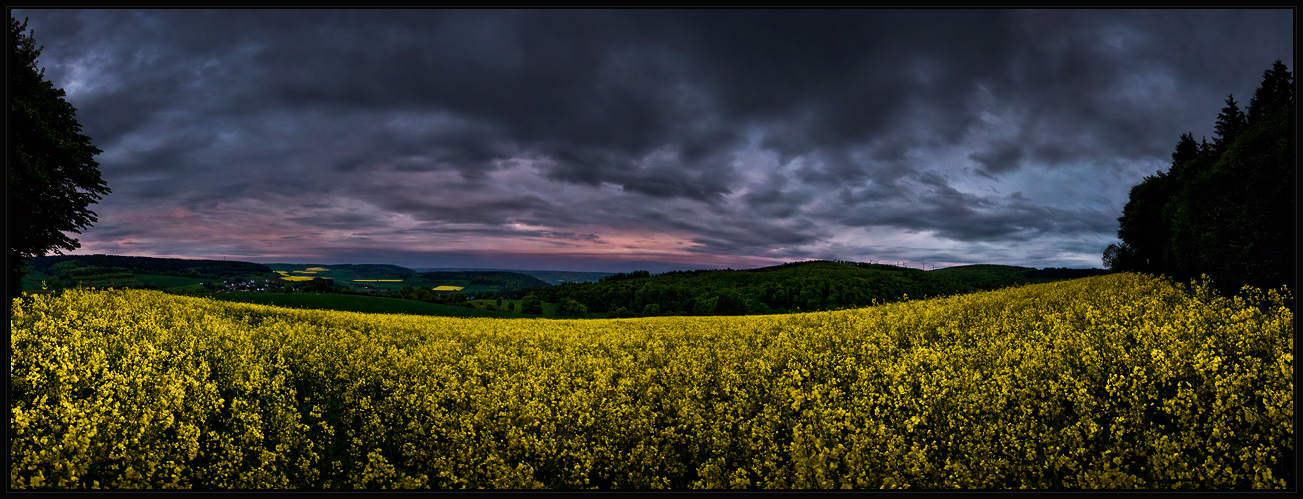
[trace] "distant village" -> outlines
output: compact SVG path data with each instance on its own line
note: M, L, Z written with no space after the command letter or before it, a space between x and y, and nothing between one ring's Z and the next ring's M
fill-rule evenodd
M279 291L284 289L284 282L279 279L264 279L260 281L256 280L224 280L219 284L215 282L211 283L203 283L204 287L211 289L215 293L248 292L258 292Z
M268 278L266 279L237 279L209 282L201 284L214 293L257 292L276 292L283 291L287 285L291 285L288 281L278 278ZM355 283L350 288L354 290L372 294L384 293L390 290L366 283ZM429 289L433 294L445 294L461 290L461 287L447 286ZM468 295L466 299L474 299L474 295Z

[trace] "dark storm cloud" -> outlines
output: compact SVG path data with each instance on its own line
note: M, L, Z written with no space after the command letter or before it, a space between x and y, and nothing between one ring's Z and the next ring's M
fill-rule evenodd
M479 223L494 224L506 222L508 218L525 211L538 210L545 210L550 206L548 202L536 197L530 197L485 201L464 201L446 202L419 195L414 196L390 197L377 203L382 208L411 215L417 220L432 221L446 221L456 223Z
M914 176L908 183L918 188L905 188L897 192L914 192L908 197L875 195L870 192L842 197L855 209L844 211L840 222L849 226L890 226L909 231L928 231L947 239L968 242L991 241L1026 241L1039 235L1054 234L1098 233L1115 230L1115 225L1102 210L1084 208L1069 210L1043 206L1032 203L1019 192L1005 198L961 192L936 173L926 172Z
M703 253L721 253L734 252L759 256L774 256L767 253L772 250L785 249L789 251L793 248L817 241L827 236L827 228L814 223L810 219L792 218L784 220L780 223L738 220L728 225L717 225L690 240L700 246L688 250Z
M972 82L999 68L979 63L994 59L1009 44L1003 13L991 11L887 11L717 11L705 13L683 13L688 50L698 55L696 68L705 74L706 85L715 89L721 111L742 120L790 125L784 134L767 138L767 143L786 154L799 154L811 148L858 143L894 128L909 106L922 99L942 108L960 109Z
M637 18L600 13L443 11L414 13L350 11L341 13L318 13L300 20L292 13L282 13L287 28L258 51L251 64L260 69L256 78L265 107L314 107L441 111L475 122L491 123L493 134L504 142L554 159L552 178L589 184L618 178L656 148L682 140L683 126L694 121L692 101L676 88L682 73L674 68L676 55L657 48L631 28ZM482 164L503 150L486 146L486 138L449 136L435 142L446 155ZM725 147L728 143L690 144L694 149ZM319 41L318 46L289 42L301 38Z
M643 262L662 249L676 254L784 259L916 254L931 261L1012 263L1014 245L1036 262L1085 263L1110 241L1129 186L1166 163L1180 133L1209 134L1226 92L1246 104L1263 72L1278 57L1293 67L1291 10L650 10L624 11L522 10L23 10L13 15L31 18L48 78L67 90L85 130L105 152L99 161L114 193L100 205L103 221L86 238L169 240L148 227L128 232L129 219L217 224L210 232L248 232L247 244L205 242L201 231L176 231L191 250L258 252L258 241L290 238L295 231L313 231L304 252L351 258L396 251L395 245L479 244L502 259L511 237L539 247L568 244L596 255L604 245L640 245ZM482 262L472 250L428 250L410 254Z
M781 219L791 217L803 206L814 198L815 193L807 189L801 189L797 186L786 186L786 181L779 175L771 172L764 181L742 197L749 209L765 218L776 218Z
M1018 169L1021 165L1024 154L1021 146L1015 143L1007 142L991 144L990 149L973 153L968 156L980 164L984 175L992 176Z

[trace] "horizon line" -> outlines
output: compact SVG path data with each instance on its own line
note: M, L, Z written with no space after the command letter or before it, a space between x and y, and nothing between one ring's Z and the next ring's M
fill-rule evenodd
M108 256L208 261L230 261L252 263L264 265L387 265L415 270L420 269L428 270L499 271L570 272L616 274L647 270L642 268L615 272L595 270L569 270L538 268L531 268L439 266L411 266L392 263L353 263L337 262L333 263L278 261L256 261L252 259L232 258L228 255L216 257L123 255L100 253L65 253L44 255L35 258L67 256ZM927 262L913 262L905 260L875 260L863 261L836 259L813 259L794 260L772 265L742 268L724 267L705 267L648 272L657 275L669 272L733 270L753 270L807 262L838 262L861 263L873 265L884 265L924 271L969 266L988 265L1037 269L1043 268L1098 269L1098 267L1041 267L993 263L966 263L941 266L934 266L929 270ZM908 263L919 263L921 267L911 267ZM668 262L653 262L670 265L679 265Z

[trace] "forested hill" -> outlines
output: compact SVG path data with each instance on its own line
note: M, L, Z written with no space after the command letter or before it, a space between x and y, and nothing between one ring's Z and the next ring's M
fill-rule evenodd
M570 299L584 306L588 313L605 313L611 316L687 315L739 315L839 309L901 300L906 296L916 299L995 289L1007 286L1094 275L1104 272L1097 269L1041 269L996 265L976 265L929 271L879 264L825 261L806 261L748 270L709 270L670 272L653 276L645 270L609 276L596 283L564 284L534 291L535 295L546 302L563 303Z
M1109 273L1106 269L1036 268L1003 265L977 264L936 269L930 272L982 290L992 290L1010 286L1077 278L1089 277Z
M980 289L946 276L920 270L877 264L823 261L808 261L748 270L708 270L669 272L653 276L644 271L609 276L596 283L564 284L534 291L537 296L547 302L564 303L571 299L584 306L588 313L605 313L612 316L689 315L737 315L837 309L900 300L907 294L911 299L976 291Z
M37 270L47 274L56 274L61 266L74 270L74 274L94 274L117 271L122 272L212 278L222 278L261 273L272 273L272 269L262 264L239 261L179 259L95 254L96 255L63 255L36 257L29 260L28 265Z

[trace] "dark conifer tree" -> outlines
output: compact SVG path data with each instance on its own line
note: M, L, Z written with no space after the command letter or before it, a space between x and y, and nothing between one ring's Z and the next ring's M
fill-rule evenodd
M1148 176L1139 184L1131 188L1128 201L1124 207L1122 217L1118 217L1119 225L1118 236L1130 250L1129 258L1116 264L1116 270L1124 270L1163 273L1167 270L1163 255L1170 232L1170 222L1162 216L1174 191L1171 179L1165 172L1159 171L1152 176Z
M1294 151L1294 101L1292 76L1280 62L1267 71L1250 105L1251 121L1229 94L1217 122L1213 146L1205 138L1197 145L1190 133L1183 134L1172 157L1172 169L1147 177L1132 189L1117 231L1122 243L1105 250L1105 262L1112 270L1136 270L1166 274L1181 280L1207 275L1224 291L1233 292L1243 283L1265 288L1286 284L1295 272L1296 244L1293 237L1296 219L1293 188L1298 169Z
M1192 133L1188 132L1180 136L1180 140L1177 145L1176 149L1172 154L1172 170L1178 169L1183 165L1197 158L1201 150L1200 145L1193 140Z
M1224 151L1234 141L1247 125L1247 118L1230 93L1225 101L1226 106L1222 109L1215 126L1216 136L1214 140L1214 149L1219 153Z
M1277 109L1294 106L1293 83L1292 74L1281 61L1277 60L1271 69L1264 72L1262 83L1250 101L1247 118L1250 123L1255 123L1261 121L1266 113Z

